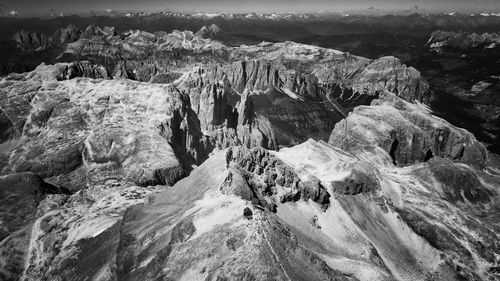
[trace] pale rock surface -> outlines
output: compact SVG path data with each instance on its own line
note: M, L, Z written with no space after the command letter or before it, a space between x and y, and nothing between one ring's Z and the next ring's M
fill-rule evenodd
M56 77L61 68L67 69L67 65L56 66L42 66L35 71L14 79L8 77L1 82L3 86L1 111L9 121L6 125L11 133L7 138L16 145L6 146L0 158L4 161L1 170L3 174L26 171L35 172L52 183L76 190L83 187L112 180L133 182L140 185L157 184L171 184L185 173L181 161L201 161L205 155L202 137L197 120L191 116L188 98L171 86L154 84L150 85L127 81L92 80L81 78L65 81L57 81Z

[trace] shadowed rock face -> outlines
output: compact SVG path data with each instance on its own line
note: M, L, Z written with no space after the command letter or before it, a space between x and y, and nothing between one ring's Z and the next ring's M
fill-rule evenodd
M52 185L45 182L38 176L32 173L24 172L0 177L0 203L2 207L0 214L0 241L16 231L31 223L35 220L38 204L49 194L69 194L69 192Z
M79 61L81 62L72 63L64 67L60 68L57 74L57 80L67 80L78 77L84 77L98 79L100 78L105 79L109 79L112 77L103 66L99 65L92 64L87 61Z
M251 147L260 146L270 149L277 149L278 145L274 136L274 132L267 119L256 114L254 104L254 97L249 92L245 92L240 95L232 90L225 82L209 83L205 86L204 82L198 79L193 81L189 75L180 79L182 80L176 83L178 88L185 92L189 93L192 109L199 119L202 132L210 137L214 146L222 148L241 144L249 148Z
M489 203L494 194L481 183L480 179L472 169L455 165L450 161L439 157L436 157L429 160L428 164L431 172L437 181L441 183L442 193L445 198L452 202L463 202L467 201L473 203Z

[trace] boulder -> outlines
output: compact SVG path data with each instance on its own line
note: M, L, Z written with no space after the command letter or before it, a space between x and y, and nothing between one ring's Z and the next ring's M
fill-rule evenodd
M248 219L252 219L253 212L252 211L250 208L246 207L243 212L243 216Z

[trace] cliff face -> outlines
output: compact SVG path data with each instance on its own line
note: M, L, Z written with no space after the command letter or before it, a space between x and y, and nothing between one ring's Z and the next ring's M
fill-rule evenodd
M67 80L78 77L84 77L96 79L102 78L103 79L109 79L112 77L108 71L101 65L93 64L88 61L80 61L71 63L64 67L59 68L56 79L61 80Z
M224 102L234 111L235 101L246 92L250 95L255 106L255 113L269 121L270 127L274 131L273 136L265 135L268 140L274 137L278 146L286 146L299 143L311 137L317 139L327 139L335 123L340 120L357 105L368 104L382 92L388 90L407 100L428 103L431 99L428 86L415 69L404 66L396 58L384 58L374 61L347 55L320 48L310 48L300 44L289 43L263 44L252 47L233 48L230 57L238 61L221 64L208 64L202 67L197 67L174 82L181 89L189 91L194 110L198 112L201 107L199 103L203 101L209 92L217 91L222 98L217 100L220 114L227 113L225 118L229 123L232 117L225 109ZM237 60L242 57L251 58L251 60ZM322 63L312 63L319 59Z

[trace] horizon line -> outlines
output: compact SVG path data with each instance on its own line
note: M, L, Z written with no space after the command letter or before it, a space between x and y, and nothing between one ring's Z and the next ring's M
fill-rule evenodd
M165 14L169 13L190 16L200 13L207 15L220 14L221 16L228 15L246 15L250 14L263 15L270 15L275 14L282 15L299 14L303 15L332 14L344 14L350 16L371 14L375 16L391 15L391 13L407 13L407 15L457 15L480 16L488 15L493 16L500 16L500 10L496 11L488 11L468 12L448 10L447 9L439 10L431 10L423 8L415 9L408 8L406 9L400 9L378 8L371 7L367 8L360 8L332 10L302 11L271 11L267 12L247 11L229 12L231 11L205 11L201 10L183 11L177 11L168 9L163 11L143 10L119 9L115 10L109 9L91 10L83 12L68 12L67 14L61 11L51 14L47 12L43 13L23 13L16 10L9 11L0 16L0 18L35 18L39 17L46 18L59 18L77 16L85 17L98 16L125 16L129 14L135 15L139 14L152 15Z

